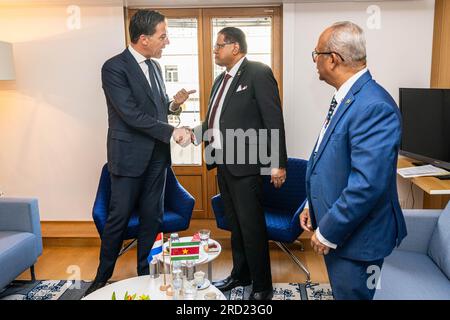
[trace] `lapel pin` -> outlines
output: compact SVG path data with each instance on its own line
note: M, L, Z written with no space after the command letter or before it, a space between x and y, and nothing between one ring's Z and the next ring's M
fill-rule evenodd
M346 102L346 104L349 104L351 101L351 99L348 99Z
M241 73L240 69L237 74L237 76L240 76Z

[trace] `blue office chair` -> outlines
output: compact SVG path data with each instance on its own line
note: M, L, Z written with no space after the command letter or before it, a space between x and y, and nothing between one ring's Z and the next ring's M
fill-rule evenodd
M172 169L168 167L166 181L163 222L160 231L164 233L169 233L182 231L189 228L190 221L195 202L194 198L188 193L178 181L175 176ZM110 175L108 169L107 164L105 164L102 170L98 188L94 204L92 213L95 224L101 238L109 212L109 208L111 189ZM121 249L119 255L123 254L136 244L139 225L139 218L137 213L132 213L127 229L126 235L123 240L133 240Z
M269 241L270 240L274 241L293 261L306 275L308 284L310 281L310 273L300 260L289 250L285 243L294 243L303 231L300 225L299 217L304 208L306 201L306 191L305 178L307 161L301 159L289 158L287 164L287 178L283 186L279 189L274 188L270 181L270 176L263 176L263 204ZM217 227L221 229L230 231L230 227L224 214L224 208L220 193L212 198L212 205L216 219Z

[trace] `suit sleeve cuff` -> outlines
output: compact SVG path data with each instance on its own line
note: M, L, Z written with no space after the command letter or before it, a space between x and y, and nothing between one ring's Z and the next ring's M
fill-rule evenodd
M202 125L199 125L195 127L194 126L193 130L194 136L193 143L196 147L197 146L202 143Z
M324 238L320 232L320 228L317 228L316 232L316 236L319 241L323 244L333 249L336 249L337 247L337 245L328 241L328 240Z
M309 209L309 203L307 199L304 206L304 209Z
M178 112L181 107L181 105L179 105L176 109L174 106L174 101L172 101L169 106L169 109L170 111L175 113Z

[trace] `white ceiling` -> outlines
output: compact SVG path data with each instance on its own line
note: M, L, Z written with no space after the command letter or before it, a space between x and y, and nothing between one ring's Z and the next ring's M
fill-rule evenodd
M285 3L308 2L369 2L374 0L175 0L95 0L0 0L0 6L52 6L69 5L92 6L126 6L133 7L137 6L166 7L191 7L200 6L204 7L217 6L226 6L247 5L251 6L264 5L269 5ZM393 1L391 0L380 0L383 1Z

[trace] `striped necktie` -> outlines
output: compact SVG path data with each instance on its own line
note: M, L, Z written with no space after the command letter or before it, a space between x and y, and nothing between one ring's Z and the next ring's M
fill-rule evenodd
M333 96L329 109L327 115L324 126L326 129L329 124L333 115L335 109L337 105L337 100L336 102L335 96Z
M334 95L330 104L330 105L324 125L324 129L326 129L329 124L334 113L335 109L337 106L337 102ZM313 156L315 157L317 153L317 151L314 151Z

